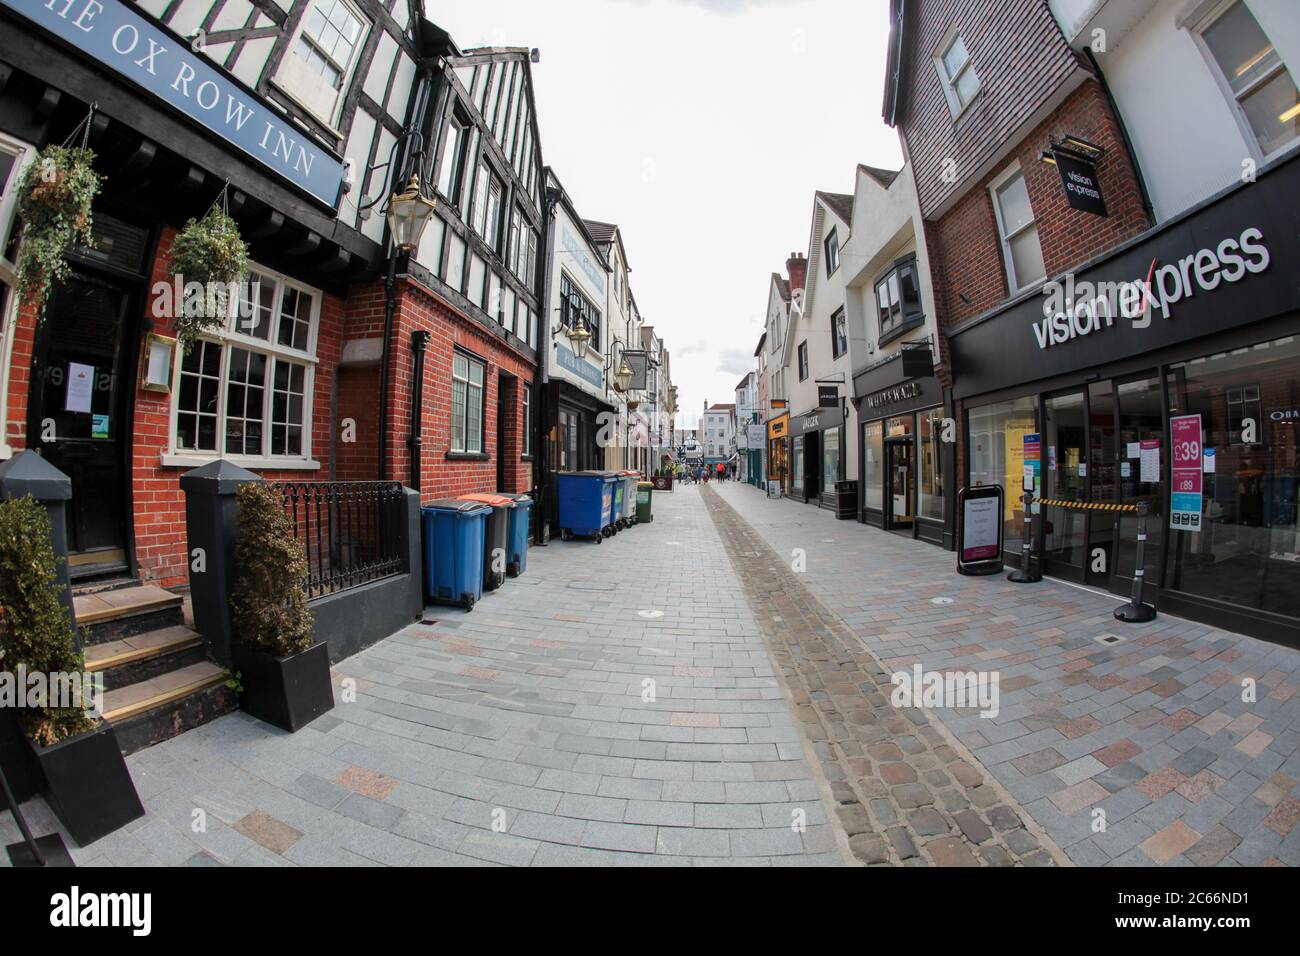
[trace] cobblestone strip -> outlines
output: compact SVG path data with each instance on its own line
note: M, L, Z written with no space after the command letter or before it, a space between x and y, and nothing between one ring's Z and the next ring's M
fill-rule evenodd
M968 750L922 708L895 708L890 704L891 675L838 616L823 605L767 543L726 501L705 485L705 503L723 541L771 657L792 694L797 719L829 783L836 812L854 857L867 865L1032 866L1068 865L1068 858Z

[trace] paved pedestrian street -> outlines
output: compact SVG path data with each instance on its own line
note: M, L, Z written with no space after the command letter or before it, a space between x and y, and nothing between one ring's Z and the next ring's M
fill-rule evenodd
M1128 865L1290 865L1300 861L1298 653L1164 615L1148 625L1122 625L1110 618L1114 599L1050 580L1033 585L955 575L952 554L733 482L655 494L655 519L603 542L555 542L529 552L527 571L466 612L444 607L335 668L336 709L291 736L237 712L127 758L148 815L74 854L79 865ZM999 678L998 715L984 718L975 707L894 707L891 675L919 664L925 672L991 671ZM58 827L52 815L37 800L26 806L38 833ZM10 843L19 835L6 814L0 833ZM1258 687L1254 702L1241 699L1247 677Z

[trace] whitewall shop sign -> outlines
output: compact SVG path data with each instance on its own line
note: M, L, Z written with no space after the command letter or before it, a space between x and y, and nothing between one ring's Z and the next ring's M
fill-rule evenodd
M14 11L73 46L123 78L129 80L331 208L337 204L344 171L342 162L210 63L209 59L118 0L2 0L0 4Z
M1156 311L1165 321L1173 318L1171 307L1201 292L1210 293L1222 285L1236 283L1248 274L1262 273L1268 268L1271 258L1260 228L1248 227L1237 236L1225 238L1212 248L1202 248L1174 261L1161 264L1153 258L1146 277L1127 281L1075 281L1073 274L1067 274L1063 282L1051 281L1044 286L1043 317L1032 324L1037 347L1043 350L1113 327L1119 318L1129 320L1137 329L1148 328Z

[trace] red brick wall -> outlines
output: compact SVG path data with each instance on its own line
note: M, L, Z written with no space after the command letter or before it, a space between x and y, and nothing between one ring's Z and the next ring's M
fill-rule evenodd
M415 282L402 280L393 332L389 401L390 407L388 444L389 478L410 482L410 451L406 444L411 431L413 370L411 333L422 328L431 333L425 356L423 395L421 486L423 500L475 492L505 491L522 492L532 489L531 463L519 458L522 447L522 385L532 381L535 364ZM484 444L486 459L449 458L452 354L457 346L486 361ZM504 390L507 424L505 488L497 488L497 420L502 371L516 378Z
M919 0L911 5L915 15L907 34L909 65L900 129L913 165L922 214L928 216L967 181L972 174L997 151L1011 133L1047 103L1079 66L1079 61L1066 42L1045 0ZM957 26L981 85L976 97L955 123L933 59L950 26ZM943 176L946 158L956 162L956 178Z
M925 224L940 323L952 325L994 307L1010 296L989 184L1017 159L1024 173L1048 276L1056 276L1145 230L1151 224L1142 208L1139 187L1118 127L1098 83L1089 80L1067 98L1049 117L1020 142L1005 160L977 183L939 220ZM1103 218L1068 207L1057 167L1039 161L1040 153L1066 134L1075 134L1106 150L1098 165L1098 177L1109 215Z

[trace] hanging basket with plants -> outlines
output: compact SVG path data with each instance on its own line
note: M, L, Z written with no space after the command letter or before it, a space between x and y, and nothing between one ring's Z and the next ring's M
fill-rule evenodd
M190 218L173 243L170 255L173 273L180 277L185 288L184 302L177 305L173 329L181 347L187 354L200 333L220 331L228 317L233 284L243 281L248 273L248 246L243 240L238 226L224 206L225 189L202 219Z
M70 268L64 257L70 249L91 244L93 203L104 180L93 168L95 153L84 147L65 146L49 146L39 152L32 163L25 169L19 184L17 212L24 224L17 266L17 285L21 299L35 308L38 321L43 320L46 301L54 281L65 278Z

